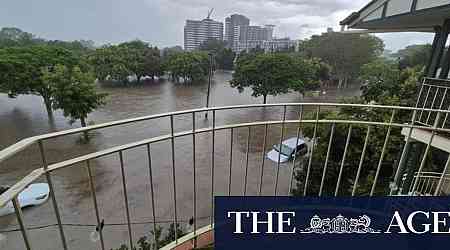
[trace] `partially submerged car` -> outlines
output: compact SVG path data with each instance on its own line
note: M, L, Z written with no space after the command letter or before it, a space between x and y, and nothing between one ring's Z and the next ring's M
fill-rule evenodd
M267 153L267 158L276 163L279 161L280 163L284 163L294 158L294 155L299 156L303 156L307 154L308 150L307 142L303 139L294 137L283 141L281 145L281 146L278 144L274 145L272 150Z
M31 184L18 195L18 200L21 208L40 205L44 203L48 200L49 194L49 185L45 183L38 183L36 184ZM14 213L14 207L12 202L8 202L6 206L0 208L0 216L8 215ZM5 192L9 189L6 187L0 187L0 194Z

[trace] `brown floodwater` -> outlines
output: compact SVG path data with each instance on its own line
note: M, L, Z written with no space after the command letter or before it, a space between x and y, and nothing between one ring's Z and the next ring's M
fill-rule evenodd
M164 80L150 81L140 86L124 87L100 87L109 94L107 104L89 116L89 120L97 124L116 120L160 113L204 107L206 103L207 83L179 84ZM52 173L56 196L63 223L69 249L99 249L99 244L89 241L89 234L95 229L96 219L84 163ZM78 123L70 124L60 111L55 112L53 119L49 119L40 97L27 95L12 99L0 93L0 150L30 136L77 127ZM52 163L123 144L170 133L169 118L164 118L100 130L92 134L92 140L87 144L81 144L79 134L45 141L47 160ZM128 242L124 196L119 155L114 154L91 161L101 218L109 225L103 229L107 250ZM149 169L146 146L124 151L123 156L131 220L136 223L132 227L134 241L150 232L152 228L152 209L150 196ZM174 217L171 148L170 140L151 144L153 180L155 199L156 220L160 226L166 227ZM183 228L193 213L193 165L192 135L175 139L177 217ZM199 226L208 224L211 211L211 133L196 135L197 214ZM32 147L0 164L0 185L12 185L34 169L42 167L38 147ZM211 106L218 106L261 103L263 98L253 98L249 90L240 93L228 85L232 74L225 72L217 72L211 87ZM228 181L230 146L230 130L216 131L215 146L215 166L214 195L228 195ZM258 195L263 151L264 127L254 127L250 131L247 195ZM243 195L244 189L248 128L234 130L231 195ZM217 111L217 125L237 123L249 121L276 120L281 119L283 108L259 108L234 111ZM302 98L297 92L268 98L268 103L283 102L336 102L340 97L360 95L358 89L343 90L328 90L326 96ZM35 249L62 249L57 226L29 230L30 241ZM26 226L35 227L55 224L56 220L50 200L41 206L23 209ZM6 242L0 243L0 249L24 249L21 232L4 232L18 228L15 215L0 217L0 231L7 236ZM262 194L273 195L277 165L266 160L264 170ZM280 170L278 195L287 195L291 168L282 166ZM191 114L174 117L176 132L192 129ZM269 127L268 148L279 141L280 126ZM195 121L198 127L211 127L211 118L205 121L204 114L198 114ZM298 109L288 109L287 119L298 118ZM287 126L284 137L295 136L296 128Z

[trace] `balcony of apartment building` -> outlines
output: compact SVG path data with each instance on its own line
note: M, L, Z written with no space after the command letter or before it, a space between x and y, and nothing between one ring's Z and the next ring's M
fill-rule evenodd
M173 229L173 242L163 245L153 245L153 249L190 249L212 246L213 240L214 196L255 196L262 195L289 196L294 194L302 196L330 196L447 195L450 189L449 126L450 103L448 78L449 52L443 58L449 27L449 5L423 7L423 1L410 1L411 7L404 12L390 18L390 5L398 9L398 1L371 1L359 12L353 14L341 23L350 28L367 29L359 32L393 32L418 30L436 33L431 60L427 70L428 78L416 85L420 90L415 107L384 106L371 104L311 103L289 103L219 107L172 112L117 121L27 138L0 151L0 165L18 158L27 159L28 150L39 151L40 157L33 170L0 195L0 208L8 208L12 213L9 218L16 221L17 228L11 230L9 249L111 249L122 238L130 248L136 247L138 238L150 230L156 232L159 224L187 225L184 235ZM157 122L165 123L166 127L157 133L103 148L87 148L83 155L72 155L69 147L67 153L55 159L49 156L49 150L60 142L84 133L100 133L105 130L126 130L131 136L135 130ZM80 187L88 190L89 204L82 210L68 214L69 206L54 184L55 176L60 175L72 176L75 172L85 172L84 179L77 180ZM46 181L49 186L50 199L47 210L38 210L31 218L22 209L20 195L28 186L40 181ZM287 138L295 140L294 146L304 140L307 150L303 153L296 147L289 150L289 154L279 153L274 161L266 156L271 149L281 151ZM98 161L103 161L117 169L116 178L107 181L110 185L100 187L98 179L105 178L98 170ZM345 119L335 119L322 115L327 112L345 110L361 114L368 112L383 114L371 120L363 115L349 116ZM44 227L39 215L45 213L54 216L55 222ZM374 171L363 178L369 160L375 163ZM130 175L127 170L133 168L140 169L139 175ZM398 151L398 157L386 158L391 150ZM101 195L108 189L118 191L108 196ZM121 201L121 206L111 205L112 199ZM318 137L318 130L327 131L325 137ZM136 187L137 180L145 181L147 185ZM363 141L355 141L355 133L362 135ZM233 122L225 122L224 116L233 117ZM139 210L147 216L136 216L136 210ZM374 147L375 137L383 139ZM328 178L333 171L336 178ZM372 146L378 150L368 151ZM148 236L152 240L156 233Z

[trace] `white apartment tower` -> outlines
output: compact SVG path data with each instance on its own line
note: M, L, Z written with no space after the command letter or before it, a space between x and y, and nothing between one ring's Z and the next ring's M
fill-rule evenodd
M223 23L208 18L201 20L187 20L184 29L184 50L193 50L198 49L201 44L208 40L214 39L219 40L223 40Z

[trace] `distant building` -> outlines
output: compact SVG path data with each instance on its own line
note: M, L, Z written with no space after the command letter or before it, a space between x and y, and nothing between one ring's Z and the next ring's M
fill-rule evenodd
M230 46L233 44L234 38L235 33L238 26L249 26L250 24L250 19L249 19L243 15L235 14L234 14L225 19L225 35L224 39Z
M200 21L196 20L187 20L184 29L184 50L193 50L198 49L201 44L210 39L223 40L223 23L221 22L215 21L211 19L205 19Z
M273 40L273 33L274 25L267 25L263 27L258 26L242 25L244 26L239 26L235 28L232 50L236 52L253 48L257 45L262 45L264 41L269 41Z
M280 38L282 39L260 40L255 40L239 41L235 43L233 50L237 53L244 51L248 52L254 49L258 49L262 50L267 53L274 52L293 50L294 51L298 51L298 40L292 40L289 38Z

